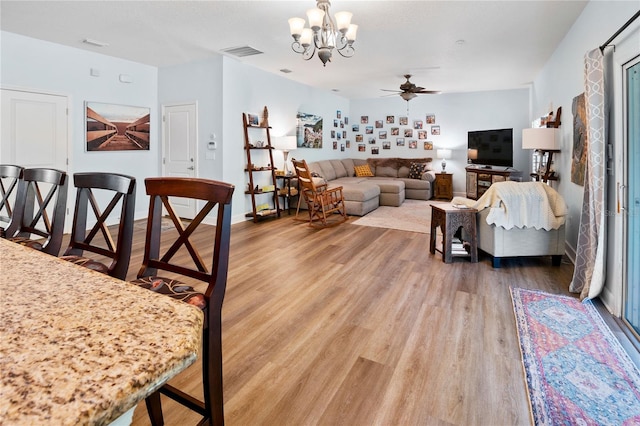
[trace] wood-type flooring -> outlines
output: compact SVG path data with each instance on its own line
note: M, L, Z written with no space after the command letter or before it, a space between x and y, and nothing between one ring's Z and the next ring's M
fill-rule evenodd
M439 253L429 255L429 235L395 230L352 225L354 218L338 226L316 230L286 214L280 219L256 223L248 222L232 225L230 269L223 311L223 343L225 418L227 425L530 425L530 417L510 294L510 285L566 295L574 266L566 260L558 267L551 266L551 257L506 259L500 269L491 268L491 258L482 252L476 265L461 257L445 265ZM197 424L199 416L163 397L166 425ZM137 224L128 279L133 279L141 263L145 223ZM171 382L200 394L199 361ZM143 401L136 408L134 426L150 424ZM205 242L207 237L197 235L194 241Z

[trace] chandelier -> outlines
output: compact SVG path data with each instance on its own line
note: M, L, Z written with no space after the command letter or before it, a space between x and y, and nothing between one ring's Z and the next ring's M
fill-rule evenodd
M330 0L317 0L317 8L308 10L307 15L310 28L305 28L305 20L301 18L292 18L288 20L291 34L294 40L291 46L294 52L301 54L305 60L312 59L317 49L318 55L324 66L331 58L334 47L342 57L350 57L354 55L355 51L353 44L355 40L358 26L351 23L352 13L344 11L335 14L335 23L329 12Z

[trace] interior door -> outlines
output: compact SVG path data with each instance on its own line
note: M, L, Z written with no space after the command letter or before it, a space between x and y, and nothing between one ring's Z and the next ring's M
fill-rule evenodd
M0 163L7 164L13 164L28 168L34 168L38 167L53 168L68 172L68 100L66 96L46 94L8 89L0 89L1 102ZM67 207L65 229L70 229L71 216ZM74 205L68 201L68 207Z
M164 142L163 149L163 175L173 177L197 177L197 103L186 104L168 105L163 106L163 138ZM177 214L182 218L193 219L196 214L196 205L194 200L178 198L172 198L171 202Z

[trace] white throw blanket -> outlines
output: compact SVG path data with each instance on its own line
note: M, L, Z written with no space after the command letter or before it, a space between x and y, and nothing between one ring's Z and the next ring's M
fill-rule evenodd
M494 224L509 230L514 227L523 228L530 228L550 230L557 229L564 224L567 213L567 206L562 197L551 187L541 182L523 182L525 183L507 181L496 183L490 186L484 194L476 201L456 196L452 201L453 204L462 204L480 211L486 208L491 208L486 220L487 224Z

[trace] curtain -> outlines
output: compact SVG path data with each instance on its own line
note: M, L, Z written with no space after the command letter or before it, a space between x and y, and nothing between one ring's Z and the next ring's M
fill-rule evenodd
M605 273L605 224L606 148L605 140L606 128L604 65L604 58L601 49L595 49L585 54L585 66L584 73L588 150L585 174L585 183L576 254L576 260L574 274L569 289L572 293L580 293L580 299L592 299L599 295L604 285Z

